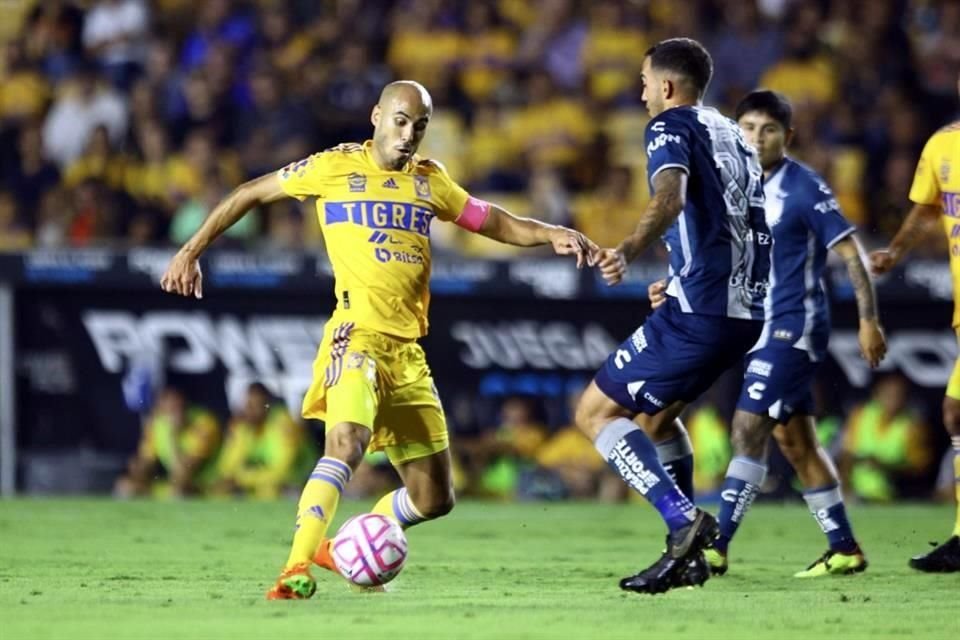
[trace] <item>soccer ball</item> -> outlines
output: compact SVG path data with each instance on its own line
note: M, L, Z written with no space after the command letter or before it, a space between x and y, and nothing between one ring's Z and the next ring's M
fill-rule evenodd
M365 586L377 586L385 584L397 576L403 567L407 556L407 540L401 527L394 521L382 515L368 513L352 517L343 524L332 541L330 551L335 564L341 575L356 585Z

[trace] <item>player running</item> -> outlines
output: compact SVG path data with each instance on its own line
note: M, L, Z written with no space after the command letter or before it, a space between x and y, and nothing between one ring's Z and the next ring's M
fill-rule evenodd
M289 557L267 599L300 599L312 597L317 585L309 570L311 560L332 570L326 534L343 490L367 450L384 450L405 485L381 498L372 511L394 518L405 528L447 514L454 506L448 434L442 407L418 339L426 334L431 256L429 238L431 223L435 217L504 243L525 246L551 244L558 255L576 255L579 268L595 248L578 232L516 216L472 196L450 178L441 164L415 155L432 116L432 99L418 82L398 81L386 86L372 111L373 139L361 145L342 145L241 185L214 209L199 231L176 254L161 281L164 291L201 298L202 286L198 258L215 239L253 207L286 197L313 198L334 272L337 306L325 329L314 367L314 380L303 401L302 416L326 421L325 449L303 490L297 509L296 528Z
M940 218L948 238L955 307L952 324L960 340L960 120L942 128L933 134L924 147L917 167L909 198L915 204L887 249L873 252L870 257L873 271L878 274L886 273L899 263L906 255L925 235L925 231ZM942 408L943 423L950 436L953 450L957 500L958 504L954 528L950 539L926 554L913 557L909 563L912 568L926 572L960 572L960 359L959 357L948 382Z
M634 233L615 248L598 253L598 265L607 283L618 283L629 264L662 234L670 252L670 276L666 300L607 360L585 391L576 412L576 422L611 466L628 484L655 506L669 527L666 552L651 567L619 582L622 589L655 594L683 584L701 584L710 576L702 551L718 536L716 519L694 506L664 468L652 439L634 422L635 418L653 431L672 424L686 404L706 390L724 370L739 362L760 336L769 265L770 234L764 219L761 169L755 152L744 140L736 124L713 109L701 106L701 99L712 75L712 58L700 43L683 37L661 41L647 52L642 66L643 97L652 118L646 129L648 172L652 198Z
M748 356L745 378L732 425L733 456L722 487L719 515L720 538L704 553L713 573L726 573L728 546L766 476L767 443L772 432L805 487L804 499L828 540L829 549L796 578L861 572L868 566L847 517L836 468L816 439L812 385L817 366L826 356L830 330L829 305L821 280L830 249L843 259L856 296L859 316L859 342L863 356L872 368L877 366L887 350L878 318L874 289L854 236L854 227L843 217L829 187L816 172L784 154L793 136L791 105L784 97L771 91L754 91L738 104L735 115L747 141L757 149L764 176L766 222L773 236L770 281L763 334Z

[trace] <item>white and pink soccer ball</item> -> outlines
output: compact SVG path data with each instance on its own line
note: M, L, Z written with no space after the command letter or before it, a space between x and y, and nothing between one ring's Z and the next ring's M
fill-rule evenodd
M355 584L366 587L383 585L395 578L404 566L408 551L407 540L401 527L394 521L382 515L369 513L356 516L346 521L340 528L332 542L330 551L337 568L342 576Z

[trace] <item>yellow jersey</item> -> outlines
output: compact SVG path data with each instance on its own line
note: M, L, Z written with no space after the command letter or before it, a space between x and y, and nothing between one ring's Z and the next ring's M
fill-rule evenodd
M925 205L941 204L943 227L948 239L955 306L953 320L953 327L960 328L960 120L942 128L932 135L925 146L918 164L909 197L913 203Z
M402 170L380 169L372 155L372 141L355 150L335 149L315 154L280 170L278 174L285 193L300 200L316 197L316 211L334 273L337 303L336 315L345 322L401 338L413 339L426 335L428 327L429 283L431 266L430 231L433 218L455 222L475 200L451 178L440 163L414 156Z

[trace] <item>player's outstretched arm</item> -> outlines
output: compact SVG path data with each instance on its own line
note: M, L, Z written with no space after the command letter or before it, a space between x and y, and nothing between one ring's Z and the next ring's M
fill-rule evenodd
M844 260L850 281L854 289L859 315L859 341L862 355L872 368L878 366L886 352L886 342L879 319L874 286L869 274L859 245L855 238L851 235L836 243L832 248Z
M878 275L890 271L924 237L932 225L937 223L941 211L939 205L915 204L911 210L890 245L885 249L875 251L870 254L871 271Z
M260 177L242 184L235 189L213 209L200 228L181 248L173 258L161 280L161 286L164 291L185 296L195 295L198 299L202 297L202 277L198 261L200 256L216 238L239 220L252 208L258 205L272 202L286 196L280 185L280 180L275 172Z
M489 212L477 232L489 238L507 244L526 247L550 244L558 255L576 255L577 267L581 268L584 264L593 264L593 255L599 247L580 232L561 226L546 223L530 218L518 217L495 205L489 204Z

